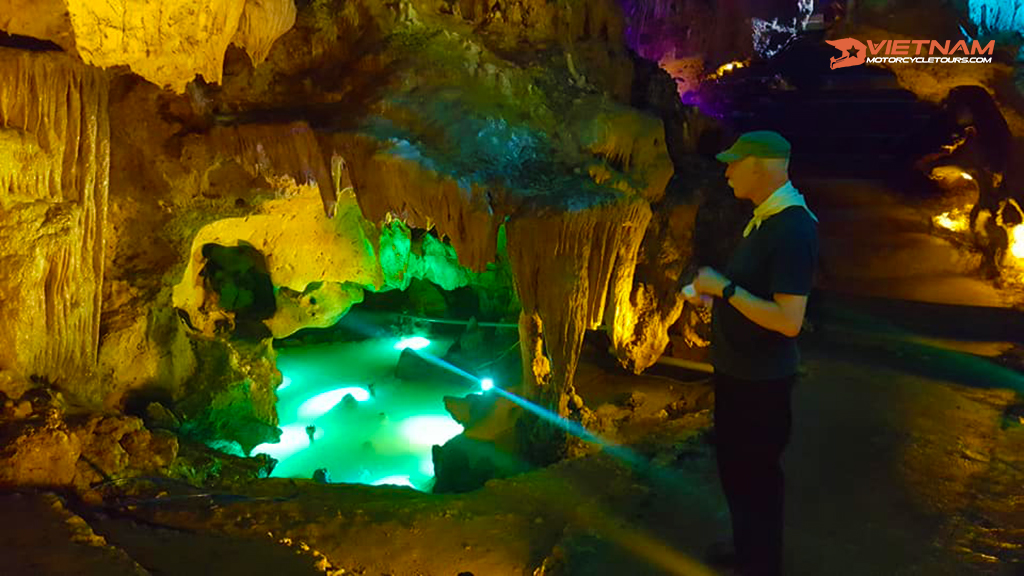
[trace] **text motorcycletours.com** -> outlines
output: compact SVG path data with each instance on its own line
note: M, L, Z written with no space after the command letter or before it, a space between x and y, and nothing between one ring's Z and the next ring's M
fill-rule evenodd
M990 64L992 61L992 57L956 57L952 58L946 57L890 57L881 56L877 57L867 57L866 63L901 63L905 64L910 63L922 64L971 63L979 63Z

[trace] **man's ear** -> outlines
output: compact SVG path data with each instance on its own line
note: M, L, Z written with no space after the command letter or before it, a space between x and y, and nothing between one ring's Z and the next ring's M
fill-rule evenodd
M763 160L759 157L751 157L748 161L749 165L747 173L751 178L760 179L764 173L764 165Z

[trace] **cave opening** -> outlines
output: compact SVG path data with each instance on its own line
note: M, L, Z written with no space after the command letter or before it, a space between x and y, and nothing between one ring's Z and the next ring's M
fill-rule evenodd
M217 296L217 304L224 310L234 314L234 336L255 340L267 337L270 333L263 321L273 316L276 311L274 291L264 255L251 245L241 243L237 246L227 246L211 243L202 247L202 254L207 261L200 274L209 291Z

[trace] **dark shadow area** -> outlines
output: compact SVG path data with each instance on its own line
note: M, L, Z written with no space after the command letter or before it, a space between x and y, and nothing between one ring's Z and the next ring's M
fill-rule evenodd
M31 37L12 34L0 31L0 47L3 47L36 52L48 52L53 51L64 52L63 48L51 41L38 39Z
M847 324L858 323L857 328L886 332L898 330L936 337L964 340L1024 342L1024 311L1007 308L956 305L863 296L818 290L813 295L815 300L814 311L817 321L824 324L841 321Z
M829 70L828 63L835 50L814 34L799 36L771 59L758 61L702 86L700 95L701 109L720 120L732 137L750 130L774 130L783 134L793 145L791 169L795 179L812 177L867 178L906 180L905 174L917 158L934 150L936 140L942 136L942 109L935 104L919 100L914 93L899 86L895 75L888 69L866 65Z
M271 335L262 321L273 316L276 311L274 291L264 256L253 246L244 243L232 248L210 243L202 247L202 255L207 260L200 274L206 284L205 288L219 296L218 305L224 310L235 313L234 337L257 340Z
M925 338L946 338L960 342L972 340L983 342L1021 342L1021 312L1010 309L944 305L918 302L837 295L829 293L817 309L814 332L801 336L801 343L809 350L850 361L871 358L872 364L936 381L951 382L977 389L1005 389L1024 394L1024 375L1009 358L991 358L930 344Z
M148 420L147 408L153 403L157 403L165 407L174 406L174 399L171 391L165 389L153 387L146 387L132 390L126 393L124 403L124 413L135 416Z
M1024 395L1024 374L1001 366L983 357L905 340L891 340L881 341L868 338L864 339L843 335L837 338L826 337L815 342L806 342L807 350L826 351L835 358L850 360L871 356L875 365L942 382L951 382L972 388L1013 390Z

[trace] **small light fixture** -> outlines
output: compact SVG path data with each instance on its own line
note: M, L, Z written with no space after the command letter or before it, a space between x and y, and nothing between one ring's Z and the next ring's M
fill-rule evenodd
M484 378L480 380L481 390L485 392L491 390L494 386L494 381L490 378Z

